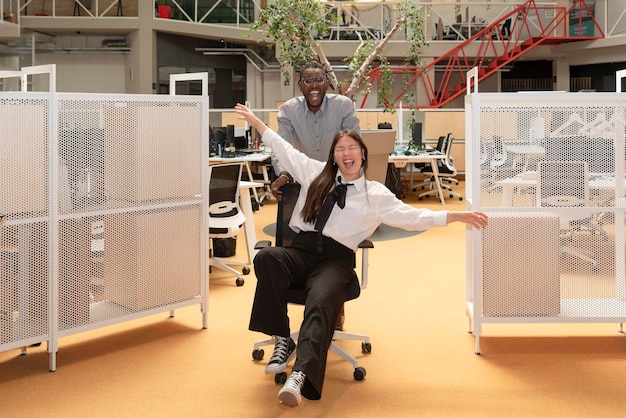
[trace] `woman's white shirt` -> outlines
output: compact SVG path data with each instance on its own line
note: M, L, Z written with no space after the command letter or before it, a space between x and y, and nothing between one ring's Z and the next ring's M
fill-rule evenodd
M445 226L448 211L433 211L423 208L415 208L401 201L385 186L375 181L366 180L363 175L347 187L346 206L342 209L335 205L322 233L347 247L356 250L360 242L370 237L381 223L411 231L422 231L434 226ZM302 187L289 225L296 231L315 231L314 225L303 221L300 215L305 202L308 188L313 179L319 175L326 163L312 159L295 149L275 132L268 128L263 135L262 141L269 146L278 157L284 167Z

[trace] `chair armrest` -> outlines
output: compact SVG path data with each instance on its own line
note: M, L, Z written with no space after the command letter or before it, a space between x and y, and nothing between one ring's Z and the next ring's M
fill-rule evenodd
M372 242L370 240L366 239L367 240L363 240L358 246L358 248L374 248L374 246Z
M266 248L273 246L272 245L271 241L267 240L264 240L257 242L254 247L255 250L260 250Z
M358 246L362 251L361 279L361 289L365 289L368 284L368 278L369 256L369 249L374 248L373 244L370 240L366 239L361 242Z

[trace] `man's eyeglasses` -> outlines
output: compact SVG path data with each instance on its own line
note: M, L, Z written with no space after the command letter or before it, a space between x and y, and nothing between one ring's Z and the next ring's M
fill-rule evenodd
M299 83L303 83L305 85L310 85L314 82L315 82L319 85L324 84L326 81L327 80L323 77L319 76L318 77L306 78L299 80Z

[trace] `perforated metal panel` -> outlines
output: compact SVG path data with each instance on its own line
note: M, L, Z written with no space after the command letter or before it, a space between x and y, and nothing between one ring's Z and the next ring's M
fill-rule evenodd
M480 335L480 322L547 322L620 322L626 319L626 301L624 209L624 174L626 98L621 94L558 93L541 92L513 94L472 94L466 99L468 148L466 157L468 162L467 207L485 211L490 217L489 226L481 232L468 232L468 310L474 321L475 333Z
M0 97L0 214L5 215L0 231L0 347L18 347L20 342L37 342L47 337L49 316L48 267L49 258L47 248L49 235L47 198L49 127L47 115L50 109L49 97L33 94L26 98L17 94L8 93Z
M206 169L208 154L207 100L197 96L112 95L1 93L0 98L0 214L6 215L0 229L1 248L0 279L0 351L46 340L56 342L57 337L203 301L202 273L205 262L203 254L207 237L204 228Z
M151 98L121 97L83 98L61 95L59 102L59 155L67 164L71 202L60 201L60 207L69 207L59 225L60 248L59 257L59 328L66 329L102 322L109 322L121 317L198 299L201 292L202 199L198 197L202 192L202 106L200 100L167 97Z
M535 213L490 213L489 225L482 234L482 264L483 268L482 289L482 314L486 317L505 317L509 316L528 317L536 316L543 317L560 315L559 243L558 229L559 225L558 215Z

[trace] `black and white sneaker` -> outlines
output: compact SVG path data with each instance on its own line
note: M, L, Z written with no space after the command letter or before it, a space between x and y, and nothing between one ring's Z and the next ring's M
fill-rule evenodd
M286 368L288 363L296 355L296 345L292 338L273 336L275 343L274 351L266 367L265 372L267 374L274 374L283 372Z
M301 371L293 371L281 389L278 394L279 401L287 406L292 407L296 407L300 405L301 401L301 391L305 381L305 374Z

